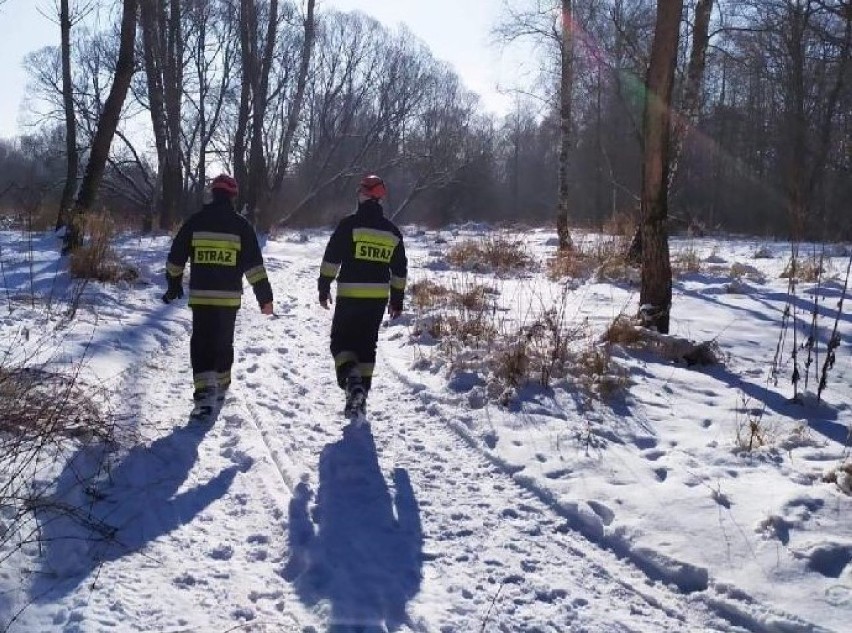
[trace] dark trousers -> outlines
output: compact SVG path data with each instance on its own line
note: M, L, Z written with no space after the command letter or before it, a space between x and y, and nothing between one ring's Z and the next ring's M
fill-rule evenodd
M360 374L365 391L370 389L375 365L378 334L387 304L387 299L365 299L337 298L332 325L330 350L335 362L336 373L338 385L345 389L347 378L354 368Z
M195 390L213 387L226 388L230 385L232 364L234 359L233 341L237 308L209 307L193 307L193 326L190 344L191 360Z

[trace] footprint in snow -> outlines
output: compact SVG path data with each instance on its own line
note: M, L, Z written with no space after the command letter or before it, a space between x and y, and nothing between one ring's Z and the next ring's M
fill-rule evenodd
M228 545L221 545L208 552L209 557L215 560L230 560L232 557L234 552L232 547Z

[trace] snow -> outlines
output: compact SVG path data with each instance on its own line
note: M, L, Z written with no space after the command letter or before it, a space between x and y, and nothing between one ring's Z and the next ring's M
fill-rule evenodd
M316 303L316 277L328 231L289 233L265 240L264 253L275 296L275 316L262 316L248 287L237 323L234 385L212 424L189 423L191 380L188 355L191 315L184 303L161 304L167 237L122 237L117 250L141 272L136 283L77 285L69 279L52 236L0 231L4 305L0 325L5 360L81 370L85 383L101 389L118 427L114 443L66 442L33 467L33 488L51 501L37 511L37 539L3 538L0 544L0 631L348 631L487 632L745 631L762 632L849 631L852 616L852 496L839 466L849 463L852 426L852 318L846 305L838 323L842 342L822 400L816 401L814 374L800 402L792 402L790 341L785 341L777 386L769 373L780 335L789 281L781 277L791 246L746 238L672 240L672 251L698 253L702 268L675 279L671 334L698 342L714 340L726 360L718 366L689 366L623 347L612 352L628 387L610 399L590 398L571 377L554 380L550 388L524 387L502 407L491 397L486 367L473 361L454 368L418 330L413 312L383 326L367 426L345 422L327 343L331 315ZM411 281L430 279L458 288L490 287L503 332L530 323L547 308L563 306L567 323L581 324L593 343L618 314L636 314L639 289L628 282L594 281L565 285L544 276L554 235L538 229L517 233L540 264L513 276L457 271L444 260L449 244L496 233L488 225L470 224L437 231L405 227ZM820 339L824 343L834 322L849 248L837 245L825 267L831 282L798 284L798 344L804 343L812 296L821 296ZM749 452L740 446L752 421L759 421L764 444ZM76 294L80 296L73 319L67 314Z

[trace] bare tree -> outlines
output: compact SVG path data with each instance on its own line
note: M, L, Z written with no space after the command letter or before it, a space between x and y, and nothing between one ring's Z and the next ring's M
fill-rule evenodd
M134 49L136 30L138 0L123 0L119 51L112 85L103 110L99 118L89 158L73 210L73 218L65 238L63 252L67 253L79 247L82 243L82 221L84 216L93 206L108 158L110 146L119 122L122 109L134 71Z
M558 246L560 251L572 250L573 246L569 228L571 213L570 160L572 147L573 105L575 74L575 54L576 14L573 0L549 0L545 2L536 2L530 9L519 9L504 2L507 19L497 30L498 35L508 41L523 38L529 38L554 44L558 50L558 87L559 135L556 226L559 239Z
M147 83L148 98L158 160L156 201L159 226L168 227L178 215L183 193L183 179L181 153L181 134L185 31L182 22L183 15L182 2L178 0L141 0L140 22L143 38L143 54Z
M569 220L571 216L569 177L569 160L571 145L572 112L574 79L574 14L571 0L561 0L561 9L560 70L560 89L559 93L560 109L560 130L558 172L558 208L557 223L558 247L561 252L573 250L573 243L569 229Z
M662 333L668 333L669 327L672 292L672 284L667 222L668 209L667 174L669 166L670 111L683 0L658 0L656 24L647 78L647 87L645 100L641 211L642 227L642 269L640 299L640 314L646 327L655 328Z
M286 125L278 147L278 160L275 166L273 178L273 189L280 189L289 165L290 154L297 127L302 110L307 83L309 71L316 35L315 0L308 0L306 15L304 22L304 33L295 91L289 104Z
M279 20L277 0L269 0L265 13L259 12L256 0L240 0L239 23L242 75L238 119L233 154L235 176L241 184L240 203L250 221L254 222L261 195L266 190L267 158L264 145L264 125L269 103L269 81ZM265 24L261 25L259 14L264 18Z
M692 42L689 62L683 88L683 94L678 114L675 118L672 132L673 148L667 186L670 191L680 164L680 159L686 135L696 125L699 115L703 87L707 48L710 40L709 31L710 21L713 9L714 0L697 0L692 31Z
M76 125L71 68L71 36L72 20L69 5L69 0L61 0L59 14L61 34L62 82L62 90L65 119L66 147L66 158L67 162L65 183L60 201L56 225L57 230L65 226L67 214L70 210L76 189L79 161L77 146Z

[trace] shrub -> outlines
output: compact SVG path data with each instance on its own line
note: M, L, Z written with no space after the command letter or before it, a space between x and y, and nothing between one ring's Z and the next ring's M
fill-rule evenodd
M632 240L638 229L638 220L635 213L627 211L622 211L613 214L603 225L603 232L609 235L623 238L628 242Z
M430 279L426 279L410 284L409 291L412 303L418 310L423 311L441 307L476 312L493 309L493 302L489 298L498 294L497 289L462 279L452 279L450 288Z
M724 360L723 354L715 340L696 343L687 339L671 335L663 334L643 327L636 321L621 313L608 327L602 337L602 341L609 344L617 344L629 349L648 351L665 360L684 363L688 366L721 364Z
M498 274L505 274L532 267L533 260L527 252L526 247L521 240L512 240L498 236L487 236L476 240L465 240L450 247L446 257L448 262L453 266L463 270L479 272L492 272Z
M598 280L614 282L625 281L636 281L635 271L627 259L628 244L624 239L599 236L578 243L574 250L559 253L547 262L547 273L550 280L567 279L588 279L594 275Z
M744 278L759 283L764 283L766 280L763 273L753 266L736 262L731 265L729 273L732 278L740 280Z
M672 261L672 271L674 275L681 275L689 273L694 273L701 272L702 268L702 261L698 252L692 245L673 254Z
M804 282L813 283L818 281L826 271L821 258L815 257L803 259L790 258L780 276L780 278L788 279L792 277L799 281Z
M84 244L70 253L69 269L72 276L79 279L92 279L103 282L134 281L139 277L138 271L133 267L121 262L112 247L112 241L115 236L115 225L108 215L104 213L86 215L84 221L84 233L88 239L84 240Z
M615 318L605 331L602 337L602 341L611 344L617 344L628 348L637 347L643 342L645 338L643 330L639 324L637 319L631 318L622 313Z
M36 522L36 511L50 507L74 520L87 521L87 513L78 508L53 502L49 484L44 481L44 467L84 446L110 446L114 439L114 418L107 413L105 393L101 390L85 386L78 379L81 368L55 369L51 363L12 362L14 346L0 360L0 404L3 414L0 418L0 517L0 550L8 555L27 544L41 538ZM80 481L81 488L86 488L91 482L87 479ZM79 473L79 477L97 476Z

